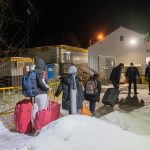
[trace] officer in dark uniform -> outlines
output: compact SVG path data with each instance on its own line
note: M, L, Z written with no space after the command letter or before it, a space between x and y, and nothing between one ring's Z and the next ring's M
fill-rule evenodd
M131 85L133 82L134 86L134 95L138 94L137 91L137 82L140 76L138 69L135 67L133 63L130 63L130 67L128 68L127 69L126 73L126 77L129 83L128 91L128 95L130 95L131 91Z

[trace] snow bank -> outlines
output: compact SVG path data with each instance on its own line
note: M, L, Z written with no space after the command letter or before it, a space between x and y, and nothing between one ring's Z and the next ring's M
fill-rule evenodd
M125 131L118 127L114 125L110 124L98 119L86 116L78 115L69 115L71 116L64 117L55 122L54 122L43 128L41 132L38 136L33 138L23 146L22 145L17 147L16 150L70 150L93 150L91 149L98 150L139 150L143 149L145 150L149 150L150 144L150 137L148 136L139 135L131 133L127 131Z
M140 113L132 113L127 114L121 113L117 111L116 111L111 113L107 115L106 115L101 118L100 119L112 124L116 125L123 129L124 130L132 132L138 134L146 135L150 135L150 126L149 121L150 123L150 117L148 122L148 118L145 118L145 121L144 118L140 117L141 116Z
M32 138L32 137L22 134L14 132L9 131L6 127L5 129L5 127L1 121L0 122L0 150L15 150L18 145L20 145L20 146Z

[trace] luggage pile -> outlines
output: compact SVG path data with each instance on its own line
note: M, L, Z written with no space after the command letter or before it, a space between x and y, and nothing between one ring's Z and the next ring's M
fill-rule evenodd
M30 100L28 99L24 99L16 104L14 115L14 123L16 131L21 132L19 133L24 133L26 134L32 132L32 122L31 118L32 114L32 104ZM43 109L43 110L37 112L35 118L34 122L34 126L35 130L39 130L40 129L51 122L57 120L59 118L60 112L60 104L58 102L50 101L49 100L49 105L47 109Z

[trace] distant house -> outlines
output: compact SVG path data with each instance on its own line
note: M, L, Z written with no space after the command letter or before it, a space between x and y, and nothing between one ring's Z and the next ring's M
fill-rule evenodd
M58 68L55 70L60 70L56 72L58 73L56 74L62 74L67 72L69 66L73 64L77 66L83 70L85 70L81 68L86 68L84 67L88 66L88 50L86 49L70 46L64 45L55 45L51 46L47 46L24 49L22 53L20 53L21 58L22 57L29 57L33 58L38 57L43 58L47 65L52 64L56 66L53 68Z
M143 35L123 27L120 27L107 36L105 38L103 41L99 41L92 45L88 48L89 60L88 58L89 63L89 67L92 68L106 78L109 78L110 73L113 67L121 62L124 63L126 67L130 65L131 61L132 62L139 68L141 74L144 74L144 72L146 65L150 59L150 46L149 37L145 39Z

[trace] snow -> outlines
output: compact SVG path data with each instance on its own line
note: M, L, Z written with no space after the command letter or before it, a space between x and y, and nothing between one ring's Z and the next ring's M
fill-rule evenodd
M150 118L145 118L147 119L142 118L143 115L140 115L138 111L138 113L134 112L133 112L129 114L121 113L117 111L113 112L109 114L102 117L101 120L103 120L109 123L111 123L118 126L124 130L132 132L137 134L146 135L150 135L150 127L149 122L150 124ZM149 109L150 111L150 106Z
M0 143L0 147L4 150L49 150L47 149L56 150L92 150L90 149L99 150L134 150L132 149L139 150L143 149L148 150L150 146L150 136L143 135L131 133L116 126L99 119L92 117L85 116L79 115L68 115L70 116L63 117L56 121L44 127L38 136L34 137L17 133L12 133L1 124L0 125L0 136L1 138Z
M93 150L91 149L98 150L149 150L150 144L150 106L141 107L141 108L134 107L132 110L128 111L124 109L121 109L117 106L114 110L112 109L108 114L104 115L100 118L96 118L87 116L77 115L69 115L64 111L60 110L65 116L56 121L51 123L43 128L38 136L34 137L31 135L27 135L18 133L13 130L13 114L11 117L0 119L0 136L0 150ZM144 88L140 87L137 92L139 92L138 97L139 100L143 99L146 103L146 105L150 104L150 100L146 86ZM119 97L125 99L127 95L127 86L121 86L121 92ZM97 113L103 114L102 111L106 111L104 107L99 102ZM102 88L109 88L107 86ZM117 109L119 111L113 111ZM102 98L103 93L100 97Z

